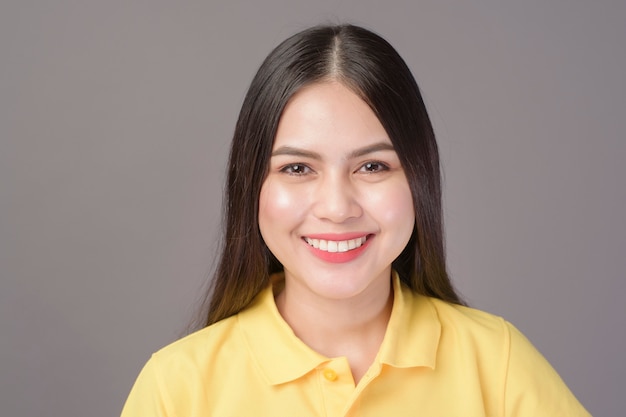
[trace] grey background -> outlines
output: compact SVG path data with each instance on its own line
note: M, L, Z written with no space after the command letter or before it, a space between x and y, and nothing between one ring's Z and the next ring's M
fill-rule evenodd
M0 411L3 416L117 416L136 375L151 352L182 335L212 265L218 235L223 174L229 141L245 90L261 60L281 39L313 23L347 21L371 27L386 37L407 60L423 90L439 139L445 172L445 201L449 263L455 283L473 306L504 316L518 326L552 363L585 406L596 416L623 416L626 342L625 328L626 212L626 82L626 1L492 1L440 0L408 1L247 1L3 1L0 5Z

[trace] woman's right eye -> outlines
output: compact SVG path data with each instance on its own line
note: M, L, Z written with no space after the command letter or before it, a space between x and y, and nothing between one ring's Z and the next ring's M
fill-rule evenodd
M295 164L290 164L283 166L280 170L280 172L285 173L291 175L305 175L311 172L311 169L307 166L303 164L297 163L293 163Z

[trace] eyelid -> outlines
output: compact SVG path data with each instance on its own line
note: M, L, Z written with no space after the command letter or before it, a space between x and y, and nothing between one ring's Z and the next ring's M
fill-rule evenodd
M362 170L369 164L377 165L381 168L375 171L364 171L365 173L370 174L389 171L391 168L389 164L379 160L370 160L361 164L357 170L357 172L361 171Z
M289 163L282 165L278 168L278 172L288 174L286 175L299 176L306 175L314 171L306 164L304 163L295 162L291 162L293 163ZM305 172L295 173L297 172L289 172L290 168L291 169L295 167L301 167Z

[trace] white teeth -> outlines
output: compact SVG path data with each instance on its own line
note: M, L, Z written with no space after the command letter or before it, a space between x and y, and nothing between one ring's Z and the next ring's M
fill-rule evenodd
M361 246L368 239L364 236L359 238L341 241L336 241L320 239L313 239L306 237L305 241L314 248L333 253L340 252L346 252L357 248Z

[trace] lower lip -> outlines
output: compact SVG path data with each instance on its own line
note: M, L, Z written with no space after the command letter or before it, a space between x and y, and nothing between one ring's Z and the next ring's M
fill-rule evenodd
M369 236L365 243L363 243L360 247L344 252L330 252L317 249L305 242L304 243L311 251L316 257L326 262L333 263L344 263L352 261L360 256L365 250L369 246L370 238Z

